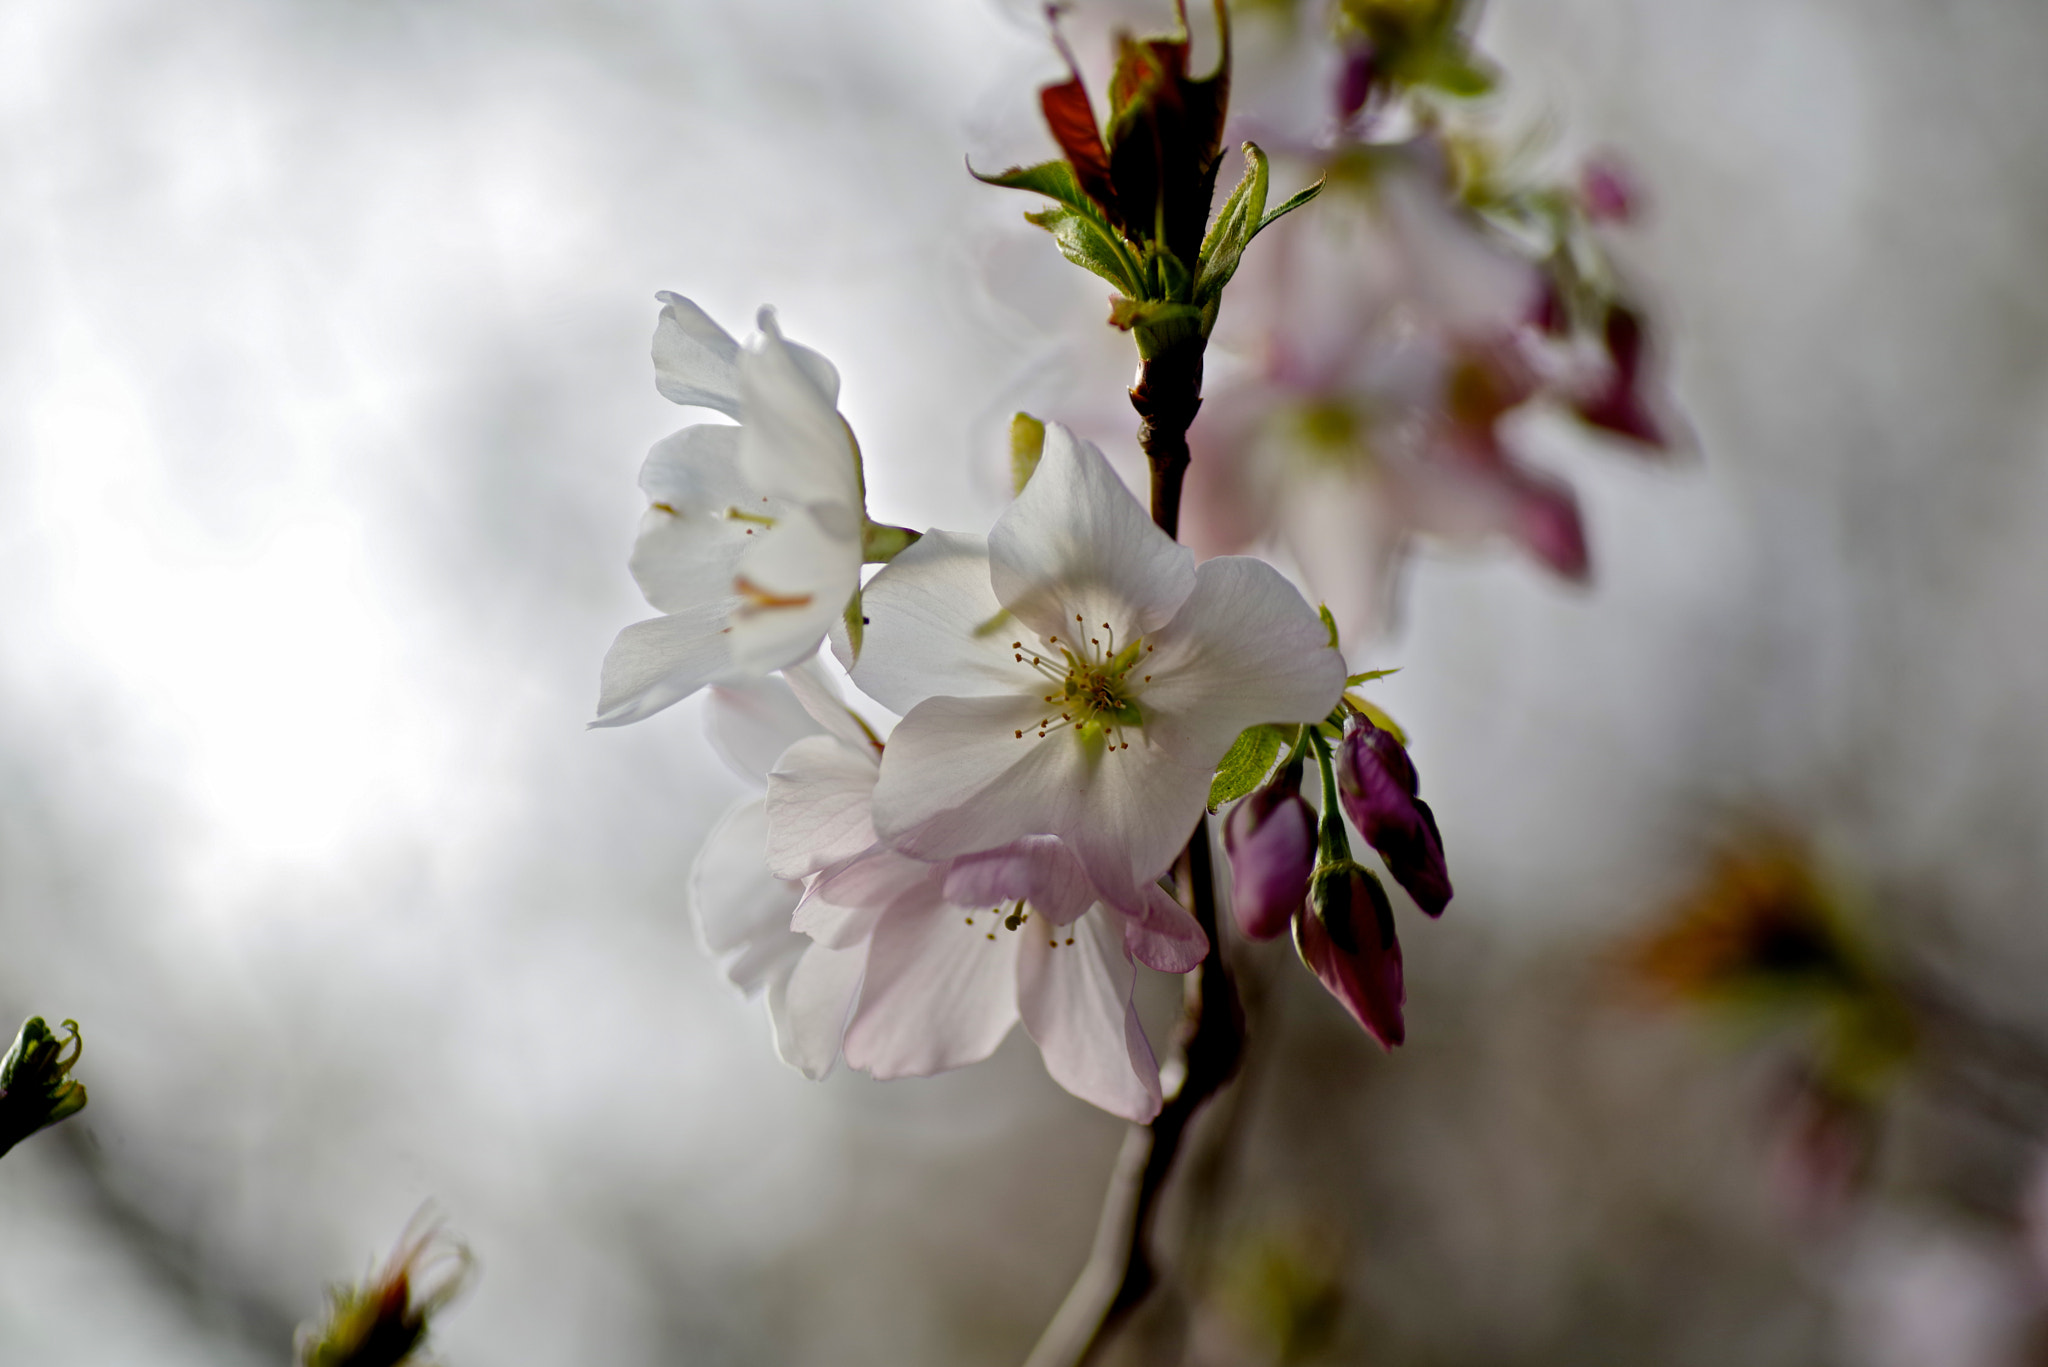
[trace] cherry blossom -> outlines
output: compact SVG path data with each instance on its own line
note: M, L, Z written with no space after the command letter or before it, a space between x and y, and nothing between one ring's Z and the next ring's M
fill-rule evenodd
M1157 528L1093 447L1052 423L1038 470L986 537L931 532L873 579L864 597L868 642L852 675L864 692L903 716L883 756L873 800L874 826L880 839L913 858L944 860L1049 834L1070 849L1102 897L1128 912L1142 910L1145 887L1167 870L1202 814L1216 765L1242 730L1257 723L1320 721L1335 704L1345 683L1344 666L1315 612L1277 571L1254 558L1224 557L1203 563Z
M641 721L709 683L769 672L809 656L858 591L865 521L859 454L850 431L836 409L839 377L823 356L784 340L770 309L759 311L759 331L742 347L688 299L665 292L653 348L659 392L679 404L711 408L738 419L739 425L699 424L681 430L652 448L639 480L650 501L631 559L632 572L649 602L664 614L622 630L603 663L598 727Z

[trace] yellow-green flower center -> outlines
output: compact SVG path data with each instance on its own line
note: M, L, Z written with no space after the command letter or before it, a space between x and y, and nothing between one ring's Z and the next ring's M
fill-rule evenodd
M1042 700L1058 710L1045 716L1033 727L1015 731L1018 740L1033 733L1040 738L1069 727L1086 743L1105 746L1110 751L1130 748L1126 731L1143 728L1144 714L1137 695L1152 676L1140 669L1154 647L1139 638L1118 646L1113 628L1106 622L1093 629L1078 614L1075 619L1080 635L1071 641L1048 635L1044 644L1059 653L1056 659L1029 650L1020 640L1011 643L1015 659L1032 667L1053 685Z

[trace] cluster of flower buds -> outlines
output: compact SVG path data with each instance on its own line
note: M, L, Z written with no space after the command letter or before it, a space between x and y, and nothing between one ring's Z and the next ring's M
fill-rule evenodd
M386 1261L358 1284L332 1286L325 1320L300 1328L295 1349L299 1367L426 1367L426 1344L433 1316L464 1289L474 1265L467 1247L445 1235L439 1225L416 1218Z
M5 1153L26 1138L83 1110L87 1103L86 1088L68 1075L83 1051L76 1021L65 1020L61 1026L69 1035L61 1041L39 1016L27 1019L0 1064L0 1155Z
M1434 815L1419 795L1416 771L1399 737L1348 701L1329 721L1302 729L1294 752L1271 782L1240 799L1225 821L1224 838L1231 865L1233 904L1238 926L1253 940L1272 939L1291 928L1302 961L1373 1037L1390 1049L1405 1039L1402 962L1391 903L1377 876L1353 859L1344 818L1380 856L1388 871L1427 915L1439 916L1453 895ZM1306 754L1313 751L1323 778L1323 807L1319 816L1300 793Z

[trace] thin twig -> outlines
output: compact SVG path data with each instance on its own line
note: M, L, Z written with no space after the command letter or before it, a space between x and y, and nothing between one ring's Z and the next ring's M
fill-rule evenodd
M1127 1136L1108 1189L1090 1258L1026 1362L1026 1367L1086 1367L1158 1284L1158 1270L1149 1244L1159 1199L1193 1118L1238 1070L1246 1042L1243 1010L1222 949L1211 847L1206 817L1199 822L1182 857L1182 885L1212 950L1186 982L1183 1013L1162 1078L1168 1093L1160 1114L1148 1125L1134 1126ZM1189 457L1186 433L1201 403L1202 350L1199 342L1148 358L1130 395L1141 420L1140 441L1152 470L1152 511L1155 522L1171 536L1177 536L1180 495Z

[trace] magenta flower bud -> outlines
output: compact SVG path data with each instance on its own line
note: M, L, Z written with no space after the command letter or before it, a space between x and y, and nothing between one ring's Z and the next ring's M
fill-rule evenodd
M1431 809L1418 796L1418 779L1411 760L1397 738L1356 713L1346 723L1345 734L1336 756L1338 787L1346 815L1381 856L1392 875L1429 916L1439 915L1452 896L1439 832Z
M1336 101L1340 118L1347 121L1355 117L1370 100L1378 75L1375 50L1370 44L1350 47L1346 54L1337 82Z
M1533 480L1519 495L1513 521L1514 534L1522 546L1555 574L1573 582L1585 582L1589 576L1590 557L1577 501L1568 486Z
M1316 820L1313 810L1298 792L1299 770L1238 802L1224 821L1224 842L1231 864L1233 909L1240 928L1253 940L1267 940L1280 936L1305 905L1317 853Z
M1662 426L1642 395L1642 373L1644 366L1645 337L1642 321L1633 310L1617 304L1608 310L1603 340L1610 362L1609 372L1597 389L1573 403L1574 409L1585 422L1653 448L1664 448L1668 442Z
M1597 222L1625 223L1633 218L1637 209L1638 194L1632 179L1618 160L1608 156L1597 156L1582 166L1580 196L1588 217Z
M1402 961L1390 904L1376 877L1358 865L1350 862L1321 867L1314 877L1312 910L1294 919L1295 941L1299 956L1325 987L1384 1048L1391 1049L1405 1041L1403 1009L1405 1001Z

